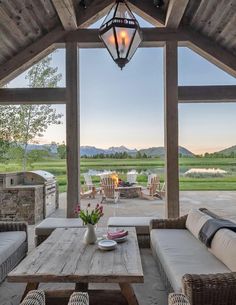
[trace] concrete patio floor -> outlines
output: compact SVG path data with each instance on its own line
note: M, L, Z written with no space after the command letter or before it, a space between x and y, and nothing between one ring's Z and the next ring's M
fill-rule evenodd
M180 193L180 214L183 215L187 213L190 209L195 208L205 207L225 217L228 217L236 220L236 191L184 191ZM99 224L101 226L106 226L108 218L112 216L150 216L165 217L165 205L164 200L157 199L152 201L137 198L135 199L125 199L121 198L119 202L115 205L113 201L104 202L104 215ZM60 196L60 208L51 217L66 217L66 193L62 193ZM82 207L85 207L88 203L95 204L101 202L101 195L97 195L95 199L82 199Z
M206 207L225 217L231 218L231 219L236 221L236 191L186 191L180 193L180 211L181 215L185 214L192 208ZM145 284L133 285L138 298L140 305L167 305L167 293L164 288L154 260L153 260L150 249L141 249L141 255L145 279ZM112 216L143 216L164 217L165 213L163 200L156 200L152 201L137 199L122 199L116 204L110 202L104 203L104 216L98 226L106 226L108 218ZM25 287L25 284L15 284L4 281L0 286L0 305L19 305L20 299ZM60 196L60 204L59 208L51 217L66 217L66 193L62 193ZM29 252L34 248L34 226L29 226ZM47 289L71 287L71 285L56 284L42 284L39 288ZM100 195L93 199L87 199L82 201L82 207L86 206L88 203L95 204L101 201L101 197ZM114 285L106 285L102 288L114 288Z

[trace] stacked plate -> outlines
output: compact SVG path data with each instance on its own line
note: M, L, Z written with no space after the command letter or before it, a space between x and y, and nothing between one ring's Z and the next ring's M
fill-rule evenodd
M115 241L118 243L121 243L127 240L127 235L125 236L113 239Z
M114 250L116 248L117 244L117 242L113 240L108 240L104 239L106 240L102 240L98 242L98 245L99 249L106 251Z

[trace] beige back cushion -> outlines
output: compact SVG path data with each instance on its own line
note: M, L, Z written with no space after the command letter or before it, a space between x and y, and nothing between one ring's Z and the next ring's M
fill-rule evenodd
M231 270L231 271L236 272L236 233L230 230L226 229L220 229L215 235L213 239L211 244L211 248L209 248L209 251L215 256Z
M200 230L207 220L213 218L197 209L192 209L188 214L188 216L186 222L186 228L198 239L199 232Z

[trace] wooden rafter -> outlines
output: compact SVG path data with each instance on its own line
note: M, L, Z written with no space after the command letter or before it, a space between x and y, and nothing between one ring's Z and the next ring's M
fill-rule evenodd
M88 7L85 9L81 8L77 10L77 17L78 27L83 28L87 28L100 19L105 16L108 11L114 3L114 0L95 0L91 1L91 0L90 1L86 1L86 3L88 2Z
M177 31L165 28L142 28L143 40L140 47L163 47L166 40L167 41L171 41L175 40L179 41L181 45L185 43L187 38L186 33L181 31ZM60 40L58 41L58 45L64 48L65 42L77 42L80 48L100 48L104 47L104 45L99 38L98 31L97 29L79 29L69 33Z
M54 43L63 37L66 33L60 26L47 34L33 43L29 46L17 54L5 63L1 65L0 74L0 87L7 83L11 80L16 77L41 59L53 51L55 47Z
M187 37L188 34L188 42L186 46L188 47L200 55L220 68L229 74L235 77L236 77L236 56L231 53L227 50L223 48L218 44L210 39L188 28L188 29L185 30L186 34Z
M141 0L129 0L128 2L129 6L133 12L134 12L153 25L157 27L164 27L165 25L165 15L163 11L159 8L154 7L153 2L152 0L145 1Z
M20 104L65 104L66 102L66 89L64 88L1 88L0 91L0 105L9 104L15 105Z
M76 30L77 28L76 12L74 6L74 5L72 0L52 0L54 6L60 19L63 26L66 31Z
M227 103L236 102L236 86L234 85L218 85L216 86L179 86L178 89L178 99L179 103L220 103L222 102Z
M168 6L167 12L166 15L165 26L169 28L176 29L178 28L180 24L187 6L189 1L190 0L170 0Z

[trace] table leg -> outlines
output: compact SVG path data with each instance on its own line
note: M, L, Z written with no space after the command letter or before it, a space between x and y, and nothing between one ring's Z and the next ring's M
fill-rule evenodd
M75 286L75 291L80 292L87 292L88 290L88 283L76 283Z
M122 294L126 299L129 305L138 305L138 302L133 289L131 285L128 283L119 283L119 284L121 291Z
M21 302L22 302L28 293L29 291L33 290L37 290L39 285L39 283L34 283L28 282L30 283L27 283L25 290L22 297Z

